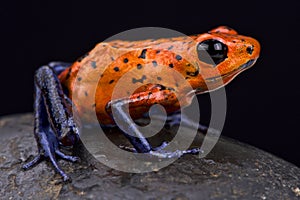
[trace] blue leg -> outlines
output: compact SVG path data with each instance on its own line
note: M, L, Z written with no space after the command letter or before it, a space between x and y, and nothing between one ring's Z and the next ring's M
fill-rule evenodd
M52 67L44 66L37 70L35 77L35 90L34 113L34 133L38 147L38 153L33 160L22 166L26 170L44 160L49 160L57 173L61 175L64 181L69 181L70 179L57 163L56 156L73 162L79 161L77 157L69 156L62 153L59 149L61 144L59 140L63 137L69 137L75 141L78 136L78 128L74 121L69 103L65 101L65 96L63 92L56 73L62 70L62 65L52 65Z
M134 151L129 148L122 148L125 149L130 150L134 152L144 153L148 153L155 156L162 158L168 158L179 157L185 154L197 154L202 151L198 148L187 150L181 151L183 150L179 150L172 152L167 152L162 149L168 145L165 141L160 147L153 148L151 145L148 141L138 129L133 126L132 127L131 121L124 111L122 107L128 102L124 101L120 101L118 102L113 104L113 103L110 105L115 107L116 113L116 117L120 117L122 121L126 124L127 127L130 127L131 132L134 136L128 134L124 132L123 133L134 147Z
M171 127L176 125L180 125L182 119L182 125L188 128L195 128L199 130L201 132L205 134L207 132L208 128L209 127L200 124L200 123L192 121L185 116L181 116L181 114L180 112L177 112L173 113L167 117L166 125L167 127ZM155 116L158 118L159 118L159 116Z
M52 68L56 75L59 75L61 73L67 68L71 65L71 63L59 62L52 62L47 65L51 68Z
M180 125L193 129L193 130L198 129L201 133L206 134L208 130L208 127L201 124L197 122L195 122L189 119L185 116L180 116L183 114L179 112L175 112L170 115L167 116L167 118L165 126L166 127L180 126ZM189 149L183 152L178 152L174 154L197 154L201 152L201 149L199 148L191 148L193 149ZM157 147L158 151L162 151L165 146L167 146L167 142L164 142L161 146ZM151 116L157 119L164 119L160 116ZM159 157L171 156L167 154L165 155L159 155ZM214 131L214 129L211 129L211 131Z

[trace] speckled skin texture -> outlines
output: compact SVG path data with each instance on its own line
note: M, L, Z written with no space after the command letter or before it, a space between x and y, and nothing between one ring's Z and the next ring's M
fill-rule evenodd
M157 172L138 174L125 173L111 169L101 164L95 164L81 147L77 153L82 159L81 163L75 164L60 160L60 165L73 179L72 183L62 184L60 176L53 171L51 166L46 161L28 171L22 171L21 166L29 156L35 155L36 147L33 143L33 114L22 114L0 118L0 125L0 179L0 187L1 199L120 199L221 199L299 199L300 169L293 165L272 155L250 146L225 138L221 138L211 153L204 159L199 159L195 156L191 155L184 156L169 166ZM118 140L120 133L117 129L111 129L111 136ZM168 133L173 130L163 130Z
M239 35L232 29L225 26L221 26L206 33L195 35L190 37L186 36L174 38L163 38L155 40L130 41L115 41L100 43L93 49L71 65L60 63L50 63L39 68L36 72L34 79L35 92L34 113L34 133L38 147L38 153L34 158L23 166L26 171L45 159L50 160L56 172L60 174L64 181L70 181L69 177L60 167L55 158L59 157L75 163L79 158L63 154L59 147L68 147L76 145L79 137L79 123L76 123L76 116L80 116L81 121L93 122L95 112L100 125L114 124L113 116L119 118L127 127L133 122L129 119L139 119L146 113L152 105L159 104L163 106L168 114L177 111L191 103L191 94L200 94L217 89L225 85L235 78L238 74L252 66L259 56L260 50L259 42L250 37ZM124 133L137 152L149 152L156 151L139 130L131 129L130 134ZM129 106L130 117L121 109L125 105ZM195 148L188 152L180 152L181 155L188 153L197 153L201 149ZM130 72L134 72L129 76L129 80L122 80ZM113 98L114 93L119 94L124 91L123 95ZM176 152L167 152L171 157L176 156ZM152 71L156 71L154 75L155 82L148 76L153 76ZM115 108L115 113L110 112L111 107ZM208 61L206 57L210 57L214 62ZM165 158L166 153L158 153ZM116 86L117 82L121 83L120 87ZM163 73L168 75L162 78ZM150 82L144 83L148 78ZM135 90L130 91L131 87ZM117 88L121 89L116 92Z
M92 50L77 61L73 63L71 67L67 69L58 76L63 86L68 89L70 99L71 97L82 118L91 119L90 110L96 111L98 119L101 124L110 124L114 123L110 114L106 109L107 104L111 101L114 89L119 80L127 72L136 68L143 68L147 67L149 71L157 65L171 68L183 76L193 89L199 89L201 93L218 88L230 82L235 76L251 66L254 62L249 66L245 68L241 67L251 60L256 61L260 53L260 46L259 42L251 37L240 35L232 29L225 26L221 26L206 33L189 36L170 38L153 39L138 41L123 41L119 40L115 41L99 43ZM130 105L131 114L132 119L138 119L152 105L156 103L166 104L167 112L172 112L181 109L176 105L176 99L166 96L174 96L174 92L167 88L159 93L153 89L153 84L143 86L130 97L132 101ZM197 49L197 45L206 40L213 40L222 42L226 46L227 52L223 60L215 66L210 62L209 64L200 59ZM183 85L172 85L179 98L185 98L187 91L183 90ZM132 78L136 80L146 79L148 74L138 74ZM134 82L126 82L124 90L134 87ZM147 101L138 101L137 96L148 96ZM95 98L79 98L82 96L94 95L91 91L96 91ZM168 81L156 81L165 86ZM150 91L153 95L147 95Z

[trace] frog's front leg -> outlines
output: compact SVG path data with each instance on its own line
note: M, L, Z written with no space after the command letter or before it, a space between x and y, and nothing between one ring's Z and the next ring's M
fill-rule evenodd
M167 127L178 126L182 125L193 130L197 129L197 130L206 135L211 135L217 136L221 134L220 130L210 127L203 125L198 122L193 121L186 116L179 112L174 112L176 113L173 113L167 117L166 125ZM160 116L152 116L158 119L159 119L162 117Z
M49 160L57 173L61 175L64 181L68 181L70 179L57 163L56 158L57 157L74 162L79 158L67 155L66 155L60 151L60 146L64 145L71 145L75 144L79 137L79 131L73 117L71 105L67 102L60 83L55 72L55 68L59 73L62 70L61 65L56 65L52 62L52 66L44 66L38 69L35 75L34 85L35 87L34 116L34 133L38 147L38 153L33 160L22 166L24 170L29 169L43 160Z
M148 141L144 136L142 132L137 128L128 115L124 110L124 106L125 106L131 102L129 101L119 100L121 101L111 102L110 105L115 111L114 114L115 119L117 118L122 121L122 123L125 127L129 127L130 134L127 134L125 130L123 133L128 139L133 146L135 150L135 152L144 153L148 153L155 156L162 158L168 158L179 157L185 154L196 154L200 152L202 150L199 148L197 148L185 150L178 150L171 152L165 151L163 150L167 145L166 141L165 143L164 141L160 147L152 147L150 143Z
M165 126L171 128L169 127L177 126L181 125L187 127L187 128L196 129L201 132L205 134L208 130L208 127L199 123L200 122L195 122L191 120L186 116L184 115L179 111L172 113L169 115L167 117ZM154 115L153 118L158 119L163 119L163 117L158 115Z

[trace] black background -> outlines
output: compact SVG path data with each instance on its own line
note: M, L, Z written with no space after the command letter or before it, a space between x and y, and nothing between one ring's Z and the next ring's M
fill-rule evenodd
M261 56L256 65L242 74L226 87L228 108L225 127L222 134L261 148L300 166L299 139L300 111L299 107L300 93L299 87L300 49L300 33L298 29L300 23L299 4L295 1L288 0L276 2L252 1L171 1L136 1L99 1L92 3L87 1L58 3L54 1L8 1L0 6L0 18L1 26L0 30L1 68L0 88L1 94L0 115L32 111L33 93L33 78L34 72L39 66L55 60L72 62L80 56L91 49L97 43L117 33L133 28L149 26L162 27L176 30L188 35L205 32L219 25L227 25L235 29L240 33L251 36L260 41L262 47Z

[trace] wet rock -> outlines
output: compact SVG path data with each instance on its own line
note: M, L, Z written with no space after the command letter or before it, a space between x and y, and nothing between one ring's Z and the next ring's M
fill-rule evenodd
M199 159L194 155L185 155L170 165L156 172L140 173L128 173L115 170L100 163L92 162L84 149L77 152L82 158L83 162L74 164L62 160L58 163L72 178L72 183L62 184L59 176L55 174L51 166L46 162L42 162L34 168L25 172L21 170L21 165L36 153L37 149L33 135L32 114L20 114L0 118L0 187L1 199L122 199L237 199L300 199L300 169L290 163L258 149L227 138L221 137L214 149L205 159Z

